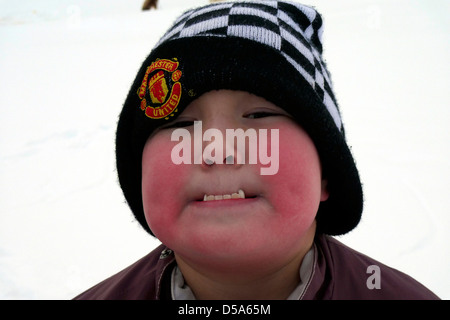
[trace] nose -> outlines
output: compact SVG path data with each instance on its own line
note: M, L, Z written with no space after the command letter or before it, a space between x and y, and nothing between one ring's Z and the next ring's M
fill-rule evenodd
M241 163L238 163L233 155L229 155L225 157L221 163L216 163L216 161L215 157L210 157L206 155L203 158L203 164L208 167L217 164L226 164L231 165L229 164L237 165Z
M202 164L206 167L210 167L219 164L231 165L235 168L241 167L244 162L245 148L235 143L235 136L231 133L234 133L236 129L243 129L238 127L238 125L230 119L226 120L222 118L203 122L202 134L203 138L202 145Z

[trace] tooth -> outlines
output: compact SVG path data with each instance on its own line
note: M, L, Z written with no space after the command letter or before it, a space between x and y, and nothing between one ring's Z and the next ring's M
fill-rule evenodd
M237 199L245 199L245 194L243 190L241 189L236 193L220 195L210 195L204 194L203 202L204 201L220 200Z

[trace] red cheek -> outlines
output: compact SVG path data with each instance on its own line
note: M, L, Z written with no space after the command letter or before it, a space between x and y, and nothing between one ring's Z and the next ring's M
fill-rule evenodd
M149 141L144 149L142 161L142 193L144 210L147 222L157 237L163 232L170 232L177 217L175 213L180 212L182 205L182 192L187 180L189 165L176 165L172 162L171 153L173 146L176 144L165 139L157 139Z
M293 124L287 124L279 130L279 167L278 171L275 175L261 176L265 184L271 186L271 192L270 199L277 212L283 213L284 217L288 223L292 219L297 221L304 220L304 224L309 224L314 218L320 202L321 182L321 174L320 161L315 146L306 133Z

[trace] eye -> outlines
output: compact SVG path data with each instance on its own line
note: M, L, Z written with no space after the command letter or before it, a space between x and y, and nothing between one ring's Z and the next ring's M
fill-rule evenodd
M282 115L273 111L254 111L256 112L251 112L243 116L246 118L251 119L256 119L268 117Z
M188 120L182 120L180 121L176 121L168 124L162 127L161 128L161 129L176 128L181 128L188 127L194 125L194 121Z

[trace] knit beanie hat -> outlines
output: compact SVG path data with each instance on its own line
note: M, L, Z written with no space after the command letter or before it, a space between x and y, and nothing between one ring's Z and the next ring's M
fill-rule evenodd
M316 218L318 232L337 236L348 232L358 224L362 213L363 201L362 189L355 163L345 139L344 130L329 74L323 59L321 38L323 30L321 17L315 9L298 3L289 1L243 1L221 2L190 10L181 15L159 41L143 63L125 101L119 120L116 136L116 156L119 181L125 197L136 218L145 229L152 234L146 222L142 202L141 179L142 151L147 139L154 129L176 118L190 102L209 91L223 89L245 91L264 98L287 111L310 136L318 150L324 176L328 181L329 199L321 203Z

